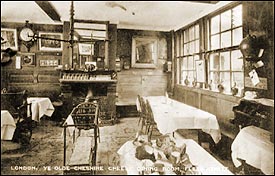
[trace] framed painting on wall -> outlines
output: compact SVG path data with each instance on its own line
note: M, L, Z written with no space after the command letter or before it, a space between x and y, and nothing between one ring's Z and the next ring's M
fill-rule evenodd
M39 40L39 49L42 51L62 51L63 47L63 45L62 41L57 41L60 40L62 40L62 33L53 33L43 32L39 32L39 37L42 37ZM56 39L58 40L54 40L55 39Z
M4 49L10 48L14 50L18 50L18 45L17 41L18 43L17 36L17 31L16 29L2 28L1 29L1 49L2 49L6 50Z
M79 54L82 55L93 55L93 51L94 49L93 44L91 44L79 43Z
M196 81L200 83L205 83L206 81L205 65L205 60L197 60L195 61L196 71Z

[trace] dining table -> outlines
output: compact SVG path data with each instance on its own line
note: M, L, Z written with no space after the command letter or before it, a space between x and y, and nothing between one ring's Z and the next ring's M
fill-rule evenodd
M255 126L249 126L242 128L235 138L231 146L231 157L235 167L239 167L242 165L242 161L256 168L261 170L264 174L269 175L274 175L274 145L275 144L270 141L271 132Z
M221 139L221 133L218 122L216 116L210 113L197 108L175 100L170 98L166 96L143 96L144 99L148 101L151 107L153 114L154 120L156 123L158 129L161 134L170 134L174 132L179 129L200 129L204 132L210 135L215 143L218 143ZM136 102L137 110L139 111L141 110L138 98Z
M192 139L186 139L180 136L172 137L176 144L178 146L186 145L186 152L189 157L190 161L197 169L201 175L233 175L233 173L226 167L216 159L196 142ZM136 158L136 150L137 146L133 144L133 140L131 140L126 142L121 146L117 152L120 158L120 166L125 169L128 175L140 175L142 170L147 170L151 167L146 166L146 160L140 160ZM178 169L172 165L169 161L155 161L158 163L160 162L164 164L165 170L164 175L176 175L174 170ZM156 143L153 140L152 143Z
M55 109L53 105L52 104L51 100L47 97L30 97L28 98L27 99L27 103L30 104L31 104L31 112L32 120L39 122L41 118L45 115L49 117L51 117ZM28 107L28 117L30 114L29 108Z
M1 110L1 140L12 140L16 127L16 124L14 119L11 114L10 114L8 110Z

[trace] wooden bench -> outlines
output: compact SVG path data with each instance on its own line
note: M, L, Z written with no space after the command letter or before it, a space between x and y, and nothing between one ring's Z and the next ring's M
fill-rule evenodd
M74 144L73 150L68 162L66 165L70 170L66 170L64 173L64 174L75 175L89 175L94 174L93 170L85 169L81 169L83 165L84 166L88 166L85 168L90 168L90 166L95 166L96 164L96 145L94 145L94 137L86 136L79 136L76 140Z

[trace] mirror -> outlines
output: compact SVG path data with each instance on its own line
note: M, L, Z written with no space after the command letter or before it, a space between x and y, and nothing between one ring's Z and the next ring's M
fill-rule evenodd
M106 66L107 67L108 54L106 53L106 49L104 49L108 47L108 22L106 21L99 21L95 22L87 20L81 20L75 19L74 22L74 30L75 34L78 39L78 52L74 52L79 54L76 61L75 61L81 70L85 69L86 65L84 64L87 62L96 62L97 65L99 65L98 69L102 69Z
M139 68L156 68L157 60L157 50L157 38L147 37L133 37L132 40L132 67Z

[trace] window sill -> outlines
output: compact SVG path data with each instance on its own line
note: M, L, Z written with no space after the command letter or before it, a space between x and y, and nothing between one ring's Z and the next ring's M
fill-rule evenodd
M233 102L237 102L243 97L239 96L234 96L230 94L220 93L220 92L207 89L199 88L178 84L174 87L178 87L179 89L183 89L189 91L195 92L201 94L212 96L217 98L227 100Z

